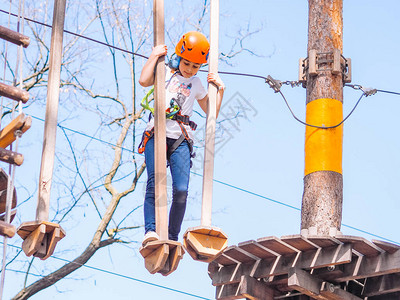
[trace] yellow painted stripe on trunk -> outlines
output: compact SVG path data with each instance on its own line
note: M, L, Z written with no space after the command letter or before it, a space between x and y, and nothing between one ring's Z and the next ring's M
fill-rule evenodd
M318 171L333 171L342 174L342 152L343 130L343 124L333 129L322 129L306 126L305 149L305 175ZM343 119L343 103L335 99L321 98L308 103L306 107L306 123L309 124L319 126L332 126L340 123Z

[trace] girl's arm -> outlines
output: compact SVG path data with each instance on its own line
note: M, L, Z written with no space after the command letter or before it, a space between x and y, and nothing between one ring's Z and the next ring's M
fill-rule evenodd
M208 82L216 85L218 89L217 95L216 110L216 117L217 119L220 110L225 87L224 84L220 78L218 74L210 73L209 72L207 79ZM202 110L207 114L208 96L207 94L203 99L199 99L198 102Z
M156 64L158 60L158 58L167 54L167 46L162 44L163 45L158 45L154 47L150 56L146 62L142 70L139 80L139 84L144 87L146 87L150 86L154 84L154 75Z

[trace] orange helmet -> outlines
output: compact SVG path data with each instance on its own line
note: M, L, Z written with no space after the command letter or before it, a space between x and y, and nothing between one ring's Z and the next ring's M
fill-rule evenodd
M175 54L191 62L195 63L202 64L207 62L210 46L208 41L206 37L202 33L195 31L190 31L183 35L177 44L175 50Z

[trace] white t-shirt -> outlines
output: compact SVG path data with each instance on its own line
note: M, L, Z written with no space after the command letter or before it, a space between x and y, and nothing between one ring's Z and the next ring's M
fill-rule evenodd
M171 69L167 67L166 70L166 109L170 107L171 100L174 99L175 103L179 105L181 114L184 115L192 116L194 101L202 99L207 95L207 93L202 84L200 79L196 76L186 78L176 73L171 72ZM167 119L166 122L166 136L169 138L178 139L182 132L178 122L173 120ZM151 130L154 126L154 117L147 124L146 130ZM186 130L188 133L190 138L193 138L190 126L184 125Z

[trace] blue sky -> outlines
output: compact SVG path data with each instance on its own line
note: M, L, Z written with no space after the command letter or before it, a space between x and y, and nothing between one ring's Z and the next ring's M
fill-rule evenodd
M305 127L293 119L280 96L274 93L262 79L222 75L227 88L222 113L229 115L240 99L248 110L233 123L223 123L228 138L216 154L214 179L227 184L214 182L213 223L229 235L229 245L271 235L278 237L300 233L300 211L291 207L300 208L303 189ZM356 230L343 226L341 231L347 235L363 236L369 240L380 239L371 234L400 243L397 220L400 212L400 192L398 186L400 179L400 148L398 114L400 110L400 96L383 93L364 98L344 126L343 161L344 195L343 224L360 229ZM207 274L207 264L193 261L187 253L176 271L167 277L149 274L144 267L139 251L118 245L99 251L87 265L130 277L126 278L84 267L56 285L30 299L110 299L151 299L180 300L202 298L213 299L215 291ZM263 28L247 42L245 46L261 56L244 53L235 58L232 66L220 63L220 71L241 72L273 77L282 81L298 79L298 59L306 56L308 1L278 0L250 0L243 6L243 1L233 0L220 2L220 51L227 51L233 34L242 27ZM365 1L355 0L344 2L344 56L352 59L352 83L384 90L399 92L400 46L397 32L400 28L397 13L400 9L399 1ZM191 197L183 228L199 225L202 177L192 173L190 189ZM305 88L284 86L281 90L300 119L305 119ZM9 270L6 281L5 300L19 291L22 276ZM359 91L344 87L344 116L351 110L361 95ZM62 243L64 251L76 243L72 237ZM22 179L33 185L32 174L39 173L38 169L29 173L30 178ZM39 150L32 149L33 154L41 151L39 142L29 142ZM50 257L49 264L62 265L62 261ZM75 256L67 251L62 257L70 260ZM201 174L202 164L197 162L195 172ZM184 294L154 285L186 292L193 295ZM174 13L173 7L167 6L167 12ZM136 232L137 240L141 239L141 232ZM36 268L47 269L45 264ZM26 159L30 159L30 153L26 153ZM84 233L86 228L79 228Z

